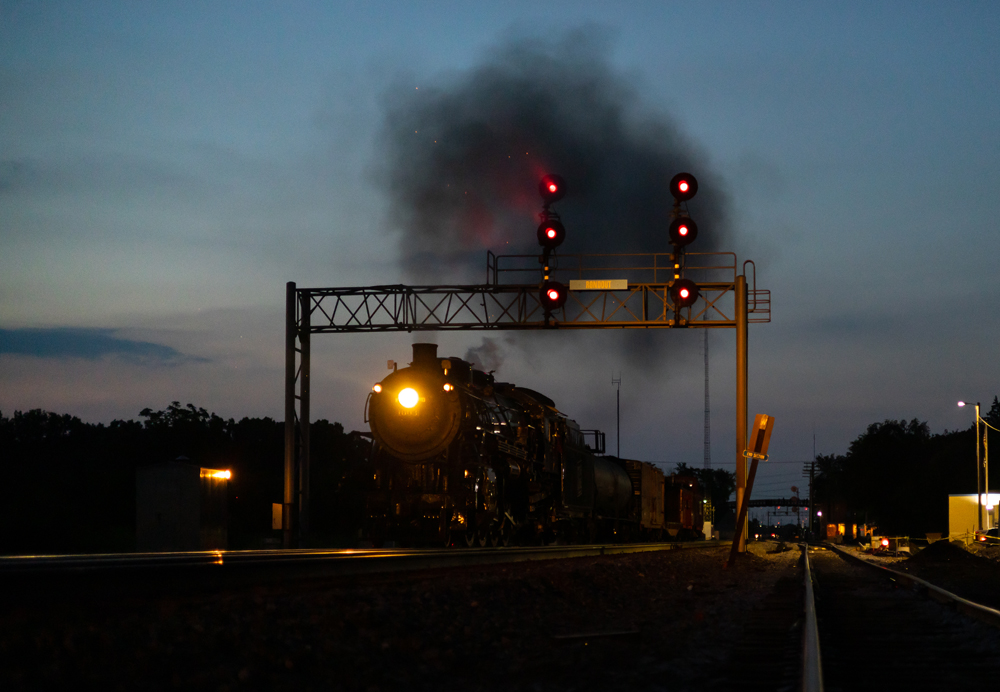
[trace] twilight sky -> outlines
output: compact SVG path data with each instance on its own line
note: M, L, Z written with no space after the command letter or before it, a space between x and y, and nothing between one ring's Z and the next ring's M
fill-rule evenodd
M484 275L485 251L533 241L534 208L496 209L489 232L461 238L448 231L462 207L408 208L412 187L437 180L428 160L402 133L412 124L449 134L473 122L494 129L513 99L535 98L567 123L566 131L521 127L546 165L558 167L568 146L583 146L605 181L559 207L569 232L564 252L638 243L654 252L668 249L655 225L659 166L686 165L702 180L700 242L756 261L758 286L772 291L772 323L750 327L750 411L776 415L770 462L754 494L787 494L813 452L838 453L871 422L891 418L926 419L933 432L968 427L972 414L954 405L960 397L987 404L1000 390L1000 281L996 278L1000 249L1000 5L995 3L611 2L23 2L0 0L0 412L41 408L106 422L178 400L234 417L282 415L284 285L339 286L415 282L429 251L450 256L433 274L455 280ZM654 461L702 465L704 388L700 330L665 330L643 335L590 331L482 339L482 334L327 335L314 339L313 414L361 430L364 398L391 358L406 362L413 340L437 340L443 355L489 352L500 377L546 393L584 428L604 428L614 448L615 396L611 378L622 373L622 455ZM730 329L711 331L712 464L734 468L735 335ZM624 116L621 132L599 119L580 94L596 83L598 104ZM516 71L534 89L506 92L490 77ZM447 174L481 190L479 160ZM631 170L636 180L631 197L620 189Z

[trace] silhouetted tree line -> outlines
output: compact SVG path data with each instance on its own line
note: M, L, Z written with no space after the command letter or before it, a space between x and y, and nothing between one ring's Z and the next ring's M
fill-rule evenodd
M15 413L13 417L0 416L0 487L5 521L0 533L0 554L91 552L131 550L135 542L135 487L137 466L185 458L199 467L232 470L228 496L230 548L258 547L271 533L271 504L283 501L284 423L267 418L224 419L199 407L174 402L163 411L142 410L138 420L114 420L109 425L84 423L76 417L37 410ZM342 424L321 419L311 424L311 527L314 533L333 544L350 542L355 537L362 509L361 495L348 486L360 482L361 467L369 457L369 443L363 438L345 433Z
M914 420L889 420L872 424L851 443L845 455L817 456L818 470L815 485L817 508L829 508L838 504L846 508L849 521L877 526L880 532L898 535L920 536L926 532L946 532L948 525L948 494L976 493L976 436L974 424L967 430L931 434L926 423ZM995 397L992 406L983 418L1000 429L1000 401ZM1000 466L994 463L991 487L1000 487ZM995 443L1000 440L1000 434L990 431L988 441ZM1000 461L1000 447L994 446L994 460ZM980 443L985 429L980 426Z

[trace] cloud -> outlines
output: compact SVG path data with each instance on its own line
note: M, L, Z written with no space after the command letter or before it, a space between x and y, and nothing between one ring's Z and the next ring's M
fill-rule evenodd
M114 336L116 330L96 328L24 328L20 329L0 329L0 354L20 355L41 358L98 360L110 356L116 356L135 363L154 365L175 365L194 362L208 362L209 359L184 354L167 345L121 338Z

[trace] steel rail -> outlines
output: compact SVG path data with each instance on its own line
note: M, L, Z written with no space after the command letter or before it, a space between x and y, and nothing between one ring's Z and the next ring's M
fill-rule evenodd
M805 589L805 625L802 638L803 643L802 664L802 692L823 692L823 681L820 645L813 586L812 571L809 559L809 545L804 542L801 546L803 550Z
M679 549L713 548L720 545L716 540L686 543L671 543L572 545L468 549L397 550L393 549L322 550L308 549L245 551L200 551L194 552L0 557L0 585L7 579L46 576L103 576L127 574L156 574L166 571L218 575L264 568L308 567L311 575L334 576L385 573L479 565L650 552Z
M870 562L832 544L827 547L845 557L890 575L889 578L919 593L923 593L934 600L947 605L951 605L964 614L995 626L1000 626L1000 611L990 607L968 600L918 577Z

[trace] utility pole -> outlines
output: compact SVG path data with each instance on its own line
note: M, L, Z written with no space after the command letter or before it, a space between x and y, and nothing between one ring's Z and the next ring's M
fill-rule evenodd
M816 435L814 429L813 438L813 460L810 466L810 484L809 489L810 509L809 507L810 514L809 529L811 534L813 533L815 513L814 500L814 492L815 468L817 456L816 451Z
M616 456L620 458L620 400L621 375L620 373L618 378L613 377L612 384L617 386L616 395L616 443L617 447Z
M980 404L977 402L975 406L976 419L975 423L976 433L977 480L978 522L978 528L981 533L983 529L983 513L982 490L981 482L983 478L979 437L980 427ZM987 490L987 499L988 497L988 488Z
M988 478L988 429L987 424L984 419L984 424L982 441L983 445L983 458L984 480L987 510L986 529L992 528L990 525L992 521L992 504L990 500L990 494Z
M710 399L709 376L709 344L708 340L709 330L704 330L704 337L705 384L705 390L704 394L705 400L704 423L704 454L703 469L711 469L711 454L710 443L711 439L710 430Z

